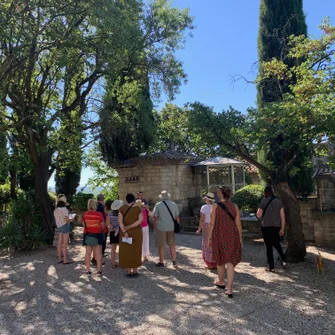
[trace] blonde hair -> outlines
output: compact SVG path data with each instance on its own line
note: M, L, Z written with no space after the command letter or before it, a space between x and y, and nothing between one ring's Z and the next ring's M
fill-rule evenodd
M97 205L97 201L96 199L92 199L92 198L88 200L88 202L87 206L88 210L96 211Z

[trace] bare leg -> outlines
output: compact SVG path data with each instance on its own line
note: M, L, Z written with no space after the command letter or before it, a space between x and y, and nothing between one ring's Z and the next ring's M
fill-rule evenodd
M131 274L131 268L126 268L127 274Z
M91 261L91 256L93 249L94 248L90 246L86 246L85 263L87 270L88 271L90 271Z
M112 244L111 247L111 262L114 267L116 264L116 252L117 244Z
M98 246L94 247L95 251L94 254L95 252L95 258L97 262L97 270L98 272L101 271L102 267L102 246L100 245L96 245Z
M62 233L58 233L57 251L57 253L58 262L61 262L62 252L63 236L63 234Z
M218 285L224 286L225 284L225 266L224 264L222 265L217 265L218 277L219 277L218 281L214 282Z
M165 248L164 246L160 246L159 249L159 259L160 263L164 263Z
M233 286L234 276L235 272L234 265L232 263L228 263L227 266L227 289L226 293L228 294L232 294Z
M62 244L63 258L64 256L63 261L65 263L69 262L68 261L67 254L67 250L69 239L69 233L65 233L67 234L62 234L63 236L62 240Z
M176 261L176 250L174 244L173 246L169 246L171 258L173 262Z

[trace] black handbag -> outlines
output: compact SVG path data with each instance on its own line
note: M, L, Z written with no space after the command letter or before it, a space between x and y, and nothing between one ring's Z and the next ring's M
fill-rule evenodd
M165 202L164 200L163 202L167 208L169 212L174 223L174 232L176 233L180 233L180 224L175 219L172 214L168 206Z

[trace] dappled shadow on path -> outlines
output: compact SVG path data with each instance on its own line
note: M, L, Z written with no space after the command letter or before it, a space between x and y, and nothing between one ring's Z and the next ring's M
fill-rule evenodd
M178 245L178 267L174 268L167 259L165 268L156 268L157 254L155 248L151 244L152 261L144 263L138 278L129 279L125 278L123 269L111 269L107 258L103 278L99 279L94 274L90 279L84 275L83 258L84 251L79 241L70 246L70 252L76 263L69 265L56 264L55 250L50 250L21 254L11 259L1 259L0 292L1 296L0 333L5 335L26 334L141 334L220 334L224 333L239 334L281 334L289 332L300 334L327 334L333 322L335 296L334 287L334 270L330 267L324 276L317 274L314 264L308 259L306 263L289 265L287 270L280 270L274 274L265 273L263 265L265 256L263 245L245 241L243 260L237 267L234 299L228 299L221 290L212 286L217 274L205 270L201 258L201 238L197 236L181 235L177 237Z

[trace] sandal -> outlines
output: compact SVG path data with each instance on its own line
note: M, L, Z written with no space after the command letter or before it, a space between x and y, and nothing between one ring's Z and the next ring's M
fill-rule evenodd
M125 277L130 278L132 278L133 277L131 273L127 274L126 273Z
M87 271L86 274L88 276L92 275L91 274L91 271Z
M227 287L225 285L221 285L216 282L215 281L214 285L219 288L221 289L225 289Z
M102 277L103 274L102 271L98 271L97 274L99 277Z
M226 292L225 293L226 296L227 294L228 298L233 298L233 294L232 293L230 294Z
M64 263L66 262L63 262L64 265L72 264L74 262L72 261L67 261L69 262Z
M59 264L63 263L63 260L59 261L56 262Z

